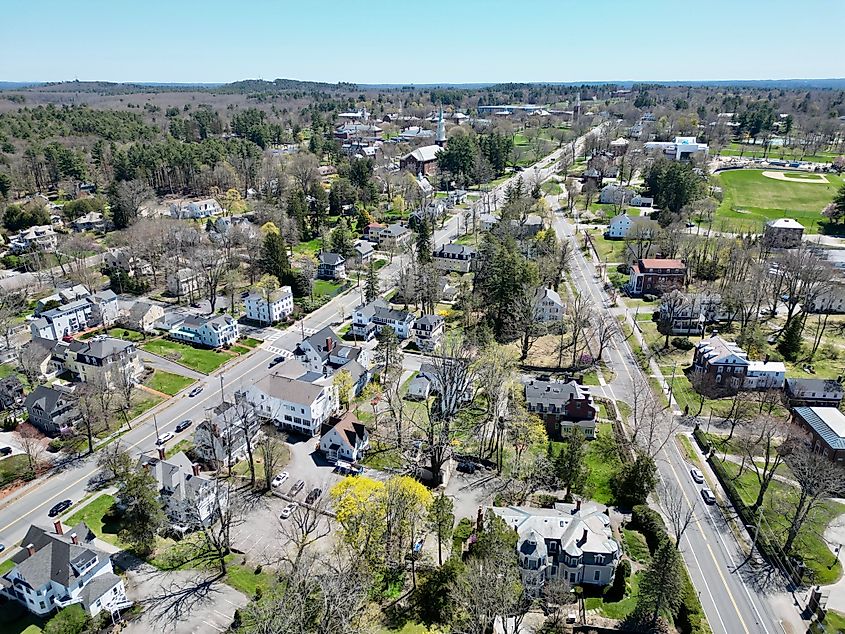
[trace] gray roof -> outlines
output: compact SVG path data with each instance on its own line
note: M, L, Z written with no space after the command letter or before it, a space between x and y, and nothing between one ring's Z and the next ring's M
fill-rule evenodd
M271 374L255 382L255 387L269 396L296 403L309 405L316 400L325 388L308 382L289 378L276 374Z
M345 258L341 255L336 253L327 252L323 252L319 254L319 260L320 264L324 264L332 266L336 266L345 262Z
M560 400L568 400L572 398L578 399L589 398L590 394L588 389L580 385L573 380L568 382L554 381L532 380L525 385L525 392L526 398Z
M129 312L129 316L131 320L137 321L146 316L147 314L155 305L151 303L143 301L136 301L133 305Z
M832 450L845 450L845 416L836 407L796 407L793 412L806 422L828 445Z
M380 230L380 235L390 237L397 237L406 234L411 231L399 223L394 223Z
M454 243L441 245L434 253L435 257L446 255L473 257L477 252L475 248L471 246Z
M83 355L98 359L104 359L116 354L121 354L130 348L134 348L134 344L116 338L108 337L97 337L93 339L85 341L75 340L69 343L69 349L79 355Z
M443 323L444 319L442 316L430 314L426 314L415 320L415 325L427 325L434 326Z
M122 579L113 573L105 573L92 578L84 587L81 595L85 608L89 609L91 605L118 584Z
M91 546L94 536L85 523L81 523L71 529L63 531L63 536L32 524L21 543L22 549L11 558L17 565L16 570L32 588L40 588L51 580L66 587L79 577L70 564L80 564L95 557L108 559L108 555ZM36 553L30 556L25 547L32 544ZM79 544L72 544L71 534L77 534Z
M303 341L310 344L311 347L315 349L324 362L329 357L330 353L326 345L327 340L332 339L332 350L339 348L342 344L337 334L328 326L326 326Z
M56 407L57 402L63 398L67 398L68 395L45 385L40 385L27 395L25 402L25 406L28 410L36 406L36 405L46 412L52 412Z
M805 378L787 378L786 383L787 389L791 392L837 392L841 394L844 392L842 384L833 379Z
M407 160L412 158L418 162L430 162L436 160L438 152L440 152L442 148L437 145L427 145L416 149L403 157L402 160Z

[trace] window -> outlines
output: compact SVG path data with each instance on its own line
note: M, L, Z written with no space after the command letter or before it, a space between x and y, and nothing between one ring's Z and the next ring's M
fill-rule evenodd
M599 570L596 570L594 573L594 581L599 581L600 577L600 573L601 574Z
M569 578L570 576L570 583L575 583L576 581L576 574L574 573L570 573Z
M597 564L603 564L604 562L604 555L595 555L594 559Z

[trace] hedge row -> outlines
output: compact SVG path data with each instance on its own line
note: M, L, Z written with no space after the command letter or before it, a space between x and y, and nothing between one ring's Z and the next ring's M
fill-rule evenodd
M711 630L708 625L699 599L685 567L683 567L683 600L674 621L675 626L681 634L710 634ZM653 554L664 540L669 540L669 535L661 515L646 505L637 505L632 510L632 518L630 526L643 534L645 538L650 551Z

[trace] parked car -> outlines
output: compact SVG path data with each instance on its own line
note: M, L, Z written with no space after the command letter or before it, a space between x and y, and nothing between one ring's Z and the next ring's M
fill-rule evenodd
M72 505L72 501L68 499L57 503L48 511L48 516L55 517L66 510Z
M3 446L5 447L0 447L0 456L7 456L12 454L12 448L8 446Z
M291 502L286 505L282 510L280 514L280 519L287 519L295 511L298 506L297 502Z
M706 488L701 489L701 495L706 504L711 505L716 502L716 498L710 489L705 487Z
M475 463L467 461L463 461L458 463L457 467L457 471L464 473L470 474L474 474L477 470L477 466Z
M322 495L322 491L320 488L316 487L310 491L307 496L305 500L306 504L312 504Z
M160 447L170 440L174 437L174 433L169 431L161 434L156 441L156 445Z
M281 363L285 361L285 357L283 356L276 356L270 363L268 367L272 368Z
M703 474L699 469L694 468L690 470L690 474L692 478L696 483L700 484L704 483L704 478Z
M203 390L203 386L198 386L194 388L189 392L189 397L193 398L200 394Z
M295 496L304 488L305 484L305 480L299 479L290 490L290 495Z
M3 552L5 549L5 545L1 543L0 544L0 552Z
M277 487L284 483L289 477L289 473L285 471L275 476L271 482L272 487Z
M175 428L176 433L180 433L185 430L189 428L193 424L193 420L187 419L180 422Z

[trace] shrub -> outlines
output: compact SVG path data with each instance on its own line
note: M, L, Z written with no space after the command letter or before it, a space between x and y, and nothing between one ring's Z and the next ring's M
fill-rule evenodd
M74 604L61 610L47 622L43 629L44 634L80 634L85 628L87 617L82 607L78 604Z
M2 422L2 430L5 432L10 432L15 430L18 426L17 419L13 416L6 416Z
M632 510L632 519L630 524L631 528L638 530L643 534L650 551L653 554L662 541L668 538L668 534L663 520L659 513L643 504L634 506Z
M677 348L681 350L691 350L695 345L686 337L678 337L673 339L672 339L671 343L673 347Z
M546 494L538 494L535 498L535 503L541 508L553 508L554 504L559 501L558 497L554 495Z
M625 593L627 580L631 573L631 564L627 559L623 559L617 566L612 584L606 593L605 597L608 602L617 602L623 600Z

